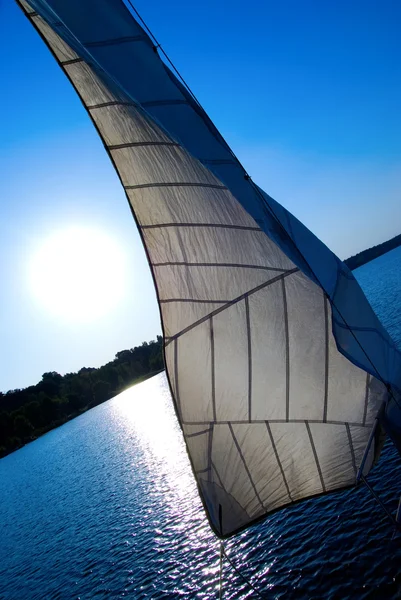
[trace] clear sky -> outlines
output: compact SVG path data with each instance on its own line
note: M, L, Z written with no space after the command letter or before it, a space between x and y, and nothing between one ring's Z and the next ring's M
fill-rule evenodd
M401 233L401 44L399 38L401 3L397 0L340 0L336 2L248 0L204 0L201 4L179 0L138 0L136 6L255 181L290 210L342 258ZM44 371L70 372L85 366L98 366L113 358L116 352L139 344L160 334L159 314L145 256L123 192L107 156L79 100L39 37L11 0L0 0L0 79L2 83L0 122L0 257L1 281L0 310L0 391L36 383ZM45 301L57 283L50 270L44 299L38 300L32 288L32 262L50 238L78 228L105 236L118 247L119 280L112 265L105 265L102 273L104 297L116 290L116 300L108 312L91 320L67 318L49 309ZM97 261L85 257L92 272Z

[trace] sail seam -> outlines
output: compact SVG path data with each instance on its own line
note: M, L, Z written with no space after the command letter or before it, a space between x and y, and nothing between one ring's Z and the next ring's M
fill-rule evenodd
M194 228L215 228L228 229L249 231L253 231L263 233L258 227L247 226L226 224L206 223L176 222L178 223L170 223L150 224L141 226L142 229L150 229L183 227ZM186 184L176 184L179 185L188 185ZM207 186L210 187L217 187L215 186Z
M257 490L254 482L243 454L237 439L234 432L231 421L228 425L235 445L242 461L247 474L253 489L256 497L263 510L266 510Z
M244 264L236 263L196 263L192 262L172 261L165 261L167 262L152 263L153 267L177 266L194 267L216 267L239 268L252 269L269 271L283 273L288 271L290 269L284 269L272 267L265 266Z
M179 393L178 370L178 339L174 340L174 368L175 388L175 392L176 400L178 411L179 414L182 422L183 422L183 416L181 408L180 396Z
M329 366L329 332L328 309L326 296L323 292L324 308L325 330L325 377L324 400L323 416L323 420L325 423L327 419L328 403L328 388Z
M228 423L232 423L234 425L254 425L266 423L266 419L253 419L249 424L248 419L230 419L229 421L217 419L214 425L228 425ZM344 421L328 421L324 422L317 419L308 419L308 423L319 425L334 425L344 427ZM305 424L305 419L291 419L288 421L285 419L267 419L271 423L276 423L284 425L288 423ZM183 421L183 425L208 425L211 420L201 421ZM372 423L365 425L359 422L347 421L351 427L360 427L364 429L372 427Z
M157 182L151 183L131 185L124 185L125 190L132 190L146 188L173 187L194 187L209 188L227 190L229 189L224 185L196 182Z
M196 475L202 474L210 472L210 467L205 467L207 468L201 469L194 471Z
M214 463L211 460L211 466L212 468L215 472L220 486L227 495L228 497L229 495L225 487Z
M205 429L201 431L192 433L184 433L185 438L189 438L196 437L202 435L204 435L210 432L210 427L207 429Z
M204 317L193 323L176 334L172 336L171 335L168 343L176 339L207 320L211 317L216 315L233 305L268 286L273 284L285 277L289 276L299 271L298 267L291 270L281 274L260 285L256 287L236 298L228 302L223 306L216 309Z
M145 141L141 142L132 142L120 144L113 145L107 146L110 151L117 150L128 148L137 147L160 146L179 147L181 145L175 142L159 141Z
M211 425L209 432L208 447L208 479L210 483L211 481L212 455L213 433L214 435L214 425L212 422Z
M140 107L149 108L163 106L188 105L187 100L183 99L173 99L169 100L163 100L145 101L140 103ZM111 101L93 105L89 105L86 107L90 110L94 109L107 107L112 106L133 106L137 108L138 104L132 101ZM209 161L208 159L200 162L205 162L213 164L226 164L219 161L214 162L213 160ZM231 163L235 164L232 160Z
M60 61L60 64L65 67L66 66L78 63L84 62L82 58L77 57L77 58L65 60L66 61Z
M252 346L251 331L250 318L249 301L248 297L245 297L246 326L247 330L247 342L248 364L248 419L251 423L252 407Z
M333 322L340 328L348 330L352 332L368 332L376 334L392 348L397 350L396 346L392 340L388 340L380 331L375 329L371 327L365 327L359 326L349 325L342 323L333 315ZM381 378L382 383L386 383Z
M188 105L188 101L184 99L166 99L164 100L154 100L141 102L141 106L146 108L162 106Z
M356 478L357 474L357 470L355 454L352 439L349 422L348 424L346 421L345 425L350 449L352 464L355 476Z
M137 35L135 36L128 36L97 41L88 42L84 42L82 45L86 48L102 47L106 46L115 45L126 43L142 41L147 41L146 37L142 35Z
M312 450L318 472L319 477L323 492L326 492L326 489L324 481L320 464L316 450L309 422L305 419L305 423Z
M97 103L99 104L88 105L86 109L91 110L102 108L117 106L128 106L137 107L137 103L130 101L107 101L109 102Z
M285 474L279 455L277 449L273 436L269 422L270 421L265 421L266 426L270 439L275 456L281 473L285 487L286 487L287 494L291 502L293 502L293 498L292 498L287 480Z
M362 421L365 426L366 421L368 404L369 396L369 392L370 374L368 373L367 372L366 379L365 397L364 408L363 418Z
M251 423L246 419L239 420L231 419L230 421L226 420L216 420L215 425L228 425L230 422L234 425L245 424L243 425L256 424L266 424L266 419L252 419ZM285 419L271 419L269 418L267 422L277 424L305 424L305 419L291 419L288 421ZM321 420L308 419L308 424L314 424L344 427L344 421L328 421L324 422ZM184 420L181 422L185 425L201 426L199 425L209 425L210 420L200 421L189 421ZM372 424L363 425L361 422L348 422L349 425L353 427L366 428L371 428Z
M216 423L217 417L216 407L215 390L215 353L214 338L213 317L210 317L210 334L211 356L211 387L212 399L213 419Z
M286 420L289 421L290 384L290 368L289 345L289 332L288 313L287 298L285 284L284 279L282 279L283 308L284 312L285 341L286 345Z
M204 299L184 298L170 298L166 299L160 299L160 303L164 304L167 303L172 303L177 302L182 303L186 303L209 304L226 304L230 302L230 300L212 300Z

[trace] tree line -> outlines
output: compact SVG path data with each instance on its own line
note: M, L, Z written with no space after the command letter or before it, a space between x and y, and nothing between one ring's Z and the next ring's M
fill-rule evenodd
M40 382L27 388L11 390L5 393L0 392L0 457L4 456L52 429L62 424L89 409L113 397L131 385L156 373L163 369L162 336L157 336L157 341L143 342L141 346L119 352L115 356L114 360L98 368L84 367L76 373L69 373L62 376L56 372L45 372Z
M392 250L401 245L401 234L389 240L365 250L349 258L344 261L347 266L352 270L357 268L378 257Z

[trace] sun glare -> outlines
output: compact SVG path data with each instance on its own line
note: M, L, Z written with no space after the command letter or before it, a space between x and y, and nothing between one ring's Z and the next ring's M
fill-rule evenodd
M117 242L103 231L87 228L72 227L55 232L45 239L31 260L29 270L30 287L34 297L41 307L46 311L70 321L93 321L109 313L122 299L124 288L124 255Z

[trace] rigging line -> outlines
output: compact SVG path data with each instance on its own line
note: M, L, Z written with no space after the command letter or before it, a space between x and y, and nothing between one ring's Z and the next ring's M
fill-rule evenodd
M361 479L365 484L369 490L372 495L378 503L389 518L391 521L396 530L400 531L401 529L400 525L385 505L373 488L364 475L363 476L362 474Z
M221 539L220 543L219 564L219 600L223 600L223 590L222 586L223 582L223 542Z
M266 600L269 598L268 597L258 590L251 582L234 564L227 554L223 543L221 543L221 549L222 553L227 560L229 564L232 568L243 580L258 597L264 599L262 600Z
M258 197L262 200L262 204L266 207L278 225L310 270L316 281L318 281L322 289L325 290L319 279L301 251L300 251L295 242L289 234L274 211L268 203L256 184L253 181L234 152L224 139L224 138L213 123L213 130L210 130L212 134L226 148L243 171L245 178L253 188ZM151 37L156 44L155 49L159 48L191 96L203 113L207 116L207 114L193 92L160 44L137 10L134 6L131 0L126 0ZM340 311L332 300L328 297L331 304L337 311L343 321L375 372L377 373L377 377L385 386L389 394L401 410L401 405L395 397L390 384L386 383L371 359L360 342L352 329L342 315ZM219 140L216 134L218 134Z
M199 102L194 94L186 82L181 74L175 66L172 61L169 57L166 52L156 38L138 11L133 4L131 0L126 0L154 42L154 47L155 53L159 48L162 53L168 62L183 84L193 99L199 107L203 110Z

